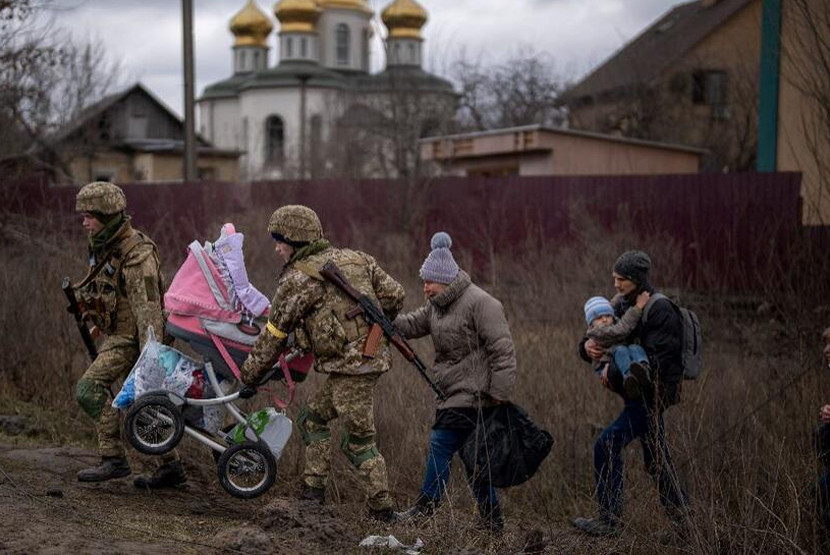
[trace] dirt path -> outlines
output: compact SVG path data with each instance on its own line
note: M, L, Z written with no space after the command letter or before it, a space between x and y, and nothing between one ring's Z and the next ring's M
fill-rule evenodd
M277 487L259 499L243 501L228 496L212 476L201 476L199 471L192 472L186 485L160 491L139 490L132 485L133 476L98 484L77 483L76 472L99 461L95 452L78 448L0 444L0 553L13 555L44 554L205 554L220 553L256 555L275 554L358 553L364 555L404 552L357 547L362 537L372 534L381 535L394 534L400 541L413 543L418 536L427 543L422 553L559 553L629 552L631 547L610 543L596 545L568 529L545 531L546 540L536 536L536 550L526 550L531 534L509 525L503 537L497 539L476 530L470 516L460 515L453 524L433 520L418 529L401 524L388 528L363 518L363 507L347 504L316 506L282 495Z
M137 490L132 484L132 477L96 484L83 484L76 481L77 470L96 463L99 458L94 453L77 448L17 447L0 445L0 552L12 554L42 553L47 554L82 553L86 554L137 553L289 553L312 552L356 545L360 538L345 530L336 517L327 510L308 512L301 502L266 496L262 500L244 501L233 499L216 486L193 476L184 486L158 492ZM316 514L313 519L304 515Z

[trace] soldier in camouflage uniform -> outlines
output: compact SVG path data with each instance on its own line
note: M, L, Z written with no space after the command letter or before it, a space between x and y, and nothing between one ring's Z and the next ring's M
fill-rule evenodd
M82 187L76 198L76 211L83 215L82 224L89 234L89 272L82 282L74 286L76 295L87 319L106 337L100 347L98 356L76 384L76 398L80 406L96 422L101 464L78 472L78 481L97 482L130 475L131 470L126 458L120 431L119 412L111 406L112 385L117 380L125 378L136 361L145 343L149 325L161 336L164 329L162 306L163 289L158 250L153 241L143 233L132 228L129 216L125 215L126 197L120 188L109 182L94 182ZM140 476L135 481L136 487L164 487L184 482L186 477L177 453L173 451L162 458L162 464L152 476Z
M248 387L242 389L249 395L276 362L285 345L288 334L294 332L297 345L314 353L316 371L328 374L325 383L298 414L297 426L307 447L303 489L303 498L322 503L330 467L330 422L339 417L342 433L340 448L358 472L367 494L370 516L387 523L394 520L393 501L389 493L385 460L376 447L373 408L373 393L379 377L391 367L391 356L388 342L384 339L374 359L368 359L362 355L369 328L362 316L350 319L345 316L355 303L336 287L323 279L317 271L328 261L333 261L354 287L371 298L391 319L402 309L404 289L382 269L371 256L357 251L333 248L323 237L320 221L314 211L304 206L282 206L273 213L267 228L276 242L275 250L286 263L279 278L266 330L261 334L241 370L242 380Z

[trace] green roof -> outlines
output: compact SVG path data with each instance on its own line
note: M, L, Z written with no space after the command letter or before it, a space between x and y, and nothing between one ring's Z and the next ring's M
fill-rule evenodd
M455 90L451 82L425 71L421 68L416 66L393 66L377 74L363 75L353 78L353 83L356 90L371 92L378 92L398 90L424 91L455 94Z
M302 81L306 80L306 85L311 87L344 89L348 87L348 80L344 75L324 67L315 62L303 61L289 61L281 63L277 66L254 74L253 78L244 85L242 89L266 87L299 87Z
M456 94L453 85L448 81L425 71L415 66L398 66L387 69L377 74L355 73L343 73L326 68L315 62L303 61L288 61L263 71L240 74L207 86L199 100L226 97L237 97L241 91L259 88L299 87L304 80L307 87L338 89L342 90L349 89L359 92L384 92L398 90L409 90Z
M212 84L205 88L200 100L227 97L233 97L237 96L243 85L254 77L254 73L246 73L242 74L237 74L229 78Z

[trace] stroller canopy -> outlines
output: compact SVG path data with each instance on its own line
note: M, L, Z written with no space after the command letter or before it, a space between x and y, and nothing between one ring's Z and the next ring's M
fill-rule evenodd
M239 323L246 317L251 320L267 312L269 304L268 298L249 283L242 248L244 238L243 234L236 232L232 224L228 223L222 227L220 238L213 244L206 242L204 246L195 241L189 245L187 258L175 275L164 297L165 307L171 314L194 316L209 320L232 323Z

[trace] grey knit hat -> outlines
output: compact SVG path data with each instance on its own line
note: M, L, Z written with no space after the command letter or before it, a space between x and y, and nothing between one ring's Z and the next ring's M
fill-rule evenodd
M648 277L651 266L651 261L649 257L645 252L637 250L632 250L623 253L617 260L614 266L614 272L640 286L642 286L648 283Z
M445 284L449 284L455 279L459 272L459 267L456 263L450 250L452 243L451 237L445 232L439 232L433 235L430 245L432 250L426 258L420 269L419 275L423 281L427 281Z

